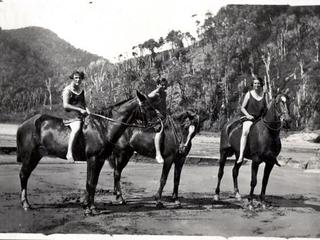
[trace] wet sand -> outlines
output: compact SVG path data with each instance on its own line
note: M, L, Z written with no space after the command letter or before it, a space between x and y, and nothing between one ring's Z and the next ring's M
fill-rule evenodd
M227 165L221 188L223 198L218 203L212 200L218 168L214 166L185 165L183 170L180 187L181 208L175 208L174 204L169 201L173 186L172 174L169 175L167 184L164 190L165 209L157 209L153 197L158 187L161 170L161 165L142 163L130 163L123 172L122 185L124 196L128 201L128 205L118 205L113 194L113 183L112 170L106 162L101 173L96 196L96 203L102 214L85 218L81 205L84 190L86 174L86 163L79 164L40 164L33 173L29 181L29 200L34 209L24 213L20 205L19 198L20 185L18 175L21 166L15 164L1 165L0 172L1 185L0 190L0 232L41 233L47 234L60 233L142 234L167 235L217 235L226 237L243 235L248 236L297 237L320 237L320 185L320 174L307 172L303 170L286 167L274 167L267 190L267 199L271 204L265 211L258 207L252 211L248 210L246 196L249 192L250 166L246 165L241 168L239 179L240 192L244 195L243 201L236 201L232 193L232 180L231 173L232 167ZM260 192L262 170L261 168L256 193Z

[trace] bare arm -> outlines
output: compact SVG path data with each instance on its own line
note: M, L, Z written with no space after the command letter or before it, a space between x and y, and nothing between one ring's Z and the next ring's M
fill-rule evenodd
M160 87L157 88L148 94L149 99L150 98L153 98L159 94Z
M249 119L253 119L254 117L248 113L246 109L245 109L248 103L250 96L250 92L247 92L244 98L243 102L241 106L241 112Z
M188 145L191 140L191 136L192 138L194 131L195 133L195 126L194 125L190 125L188 130L188 134L187 139L184 145L184 146L188 146Z

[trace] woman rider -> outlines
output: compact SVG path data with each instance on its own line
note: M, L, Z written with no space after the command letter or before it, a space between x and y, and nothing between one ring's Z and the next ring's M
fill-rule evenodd
M68 120L67 125L70 126L71 130L68 143L68 149L66 157L68 161L74 162L73 152L72 151L75 140L82 127L82 125L85 115L90 113L89 109L86 106L85 95L84 90L82 84L84 77L84 72L74 71L69 77L73 81L63 89L63 106L65 110Z
M163 120L166 118L167 112L166 97L167 95L166 90L168 86L168 82L167 82L166 78L158 78L156 84L157 82L157 88L150 93L148 95L149 98L153 99L153 102L159 111L157 112L159 117ZM160 142L163 130L163 128L162 127L160 131L156 133L154 140L156 152L156 160L159 164L164 162L160 149Z
M248 135L251 127L253 123L264 115L267 109L267 104L266 97L263 91L263 87L264 83L262 79L260 77L253 79L253 89L247 92L245 96L241 107L241 111L243 116L243 122L242 133L240 141L240 154L237 163L241 163L243 161L243 157Z

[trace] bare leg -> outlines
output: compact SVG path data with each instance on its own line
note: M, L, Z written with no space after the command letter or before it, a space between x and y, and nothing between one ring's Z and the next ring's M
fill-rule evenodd
M68 161L73 162L74 162L73 151L72 153L73 146L75 139L77 136L80 130L81 126L81 121L77 121L70 123L71 132L70 133L68 144L68 151L66 157Z
M239 157L237 161L237 163L241 163L243 161L244 153L247 141L247 137L249 133L249 131L253 123L254 122L249 121L245 121L244 123L243 121L243 126L242 133L240 141L240 152Z
M164 162L163 158L161 154L160 146L160 142L161 138L162 130L161 131L155 134L154 143L155 143L156 155L156 160L158 163L162 163Z

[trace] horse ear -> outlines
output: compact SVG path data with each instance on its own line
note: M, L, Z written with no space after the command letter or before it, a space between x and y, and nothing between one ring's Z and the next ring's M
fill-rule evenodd
M138 91L139 90L136 90L136 94L139 101L139 102L143 102L147 100L146 96Z

